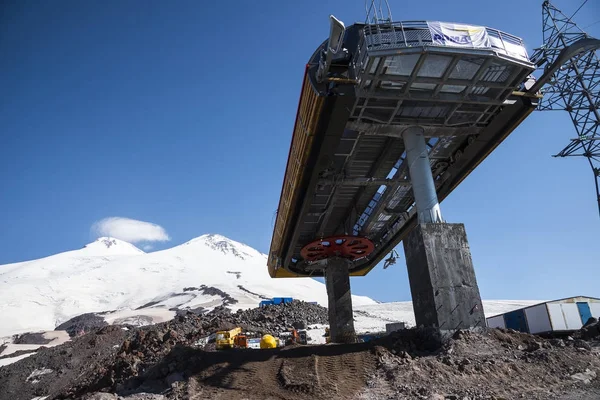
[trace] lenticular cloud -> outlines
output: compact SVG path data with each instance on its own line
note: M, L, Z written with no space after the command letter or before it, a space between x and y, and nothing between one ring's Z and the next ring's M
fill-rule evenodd
M131 243L144 242L162 242L169 241L170 238L165 229L159 225L153 223L126 218L120 217L109 217L98 221L93 224L91 229L92 233L99 237L106 236L123 240Z

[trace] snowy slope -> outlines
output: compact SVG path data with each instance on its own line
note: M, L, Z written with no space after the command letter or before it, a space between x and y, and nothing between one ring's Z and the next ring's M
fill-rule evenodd
M226 303L233 309L254 307L264 298L283 296L328 305L324 284L310 278L292 279L271 279L266 268L266 256L248 246L217 235L203 235L184 244L161 252L145 253L129 243L115 239L101 238L83 248L32 261L0 266L0 337L25 332L51 330L61 323L75 316L89 312L120 311L111 318L127 317L128 311L143 306L157 308L210 308ZM355 306L377 304L372 299L361 296L352 296Z
M389 303L382 303L371 305L363 305L353 307L355 323L354 324L357 334L368 333L385 332L387 323L400 322L405 322L410 327L415 326L415 318L412 305L412 302L393 302ZM485 316L488 317L543 302L545 300L483 300L483 304ZM313 325L308 332L312 344L318 344L325 343L324 332L325 334L325 325Z
M354 308L355 323L355 327L358 332L370 332L385 331L385 324L393 322L405 322L410 326L415 326L415 319L412 302L393 302L371 305L362 305ZM485 316L488 317L543 302L545 300L482 300Z

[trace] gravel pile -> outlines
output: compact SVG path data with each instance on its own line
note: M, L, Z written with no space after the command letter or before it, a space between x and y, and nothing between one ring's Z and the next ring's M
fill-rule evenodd
M600 323L598 319L591 317L587 322L580 331L576 332L575 337L580 338L587 340L596 339L600 339Z
M318 324L328 324L328 313L327 309L319 305L300 301L294 301L290 303L275 305L269 305L264 307L245 310L239 310L235 313L231 313L228 309L221 307L212 311L208 316L214 315L216 319L221 320L230 324L236 324L248 330L267 333L283 331L291 327L298 329L306 329L309 325Z
M318 305L299 301L289 303L239 311L232 313L228 308L221 306L206 314L181 313L173 320L155 325L136 328L132 327L129 335L117 351L113 363L105 368L94 371L67 390L70 396L82 395L82 388L98 386L107 387L116 392L127 393L136 389L143 385L151 385L155 383L174 382L178 380L181 360L175 356L183 348L200 350L196 345L198 340L219 330L230 329L239 326L246 330L260 334L268 333L277 334L294 325L300 330L311 324L327 324L327 309ZM189 364L189 352L183 359L183 364ZM213 349L209 343L203 350ZM165 363L165 358L176 358Z
M312 324L326 322L327 310L315 304L295 302L232 313L221 307L204 314L184 313L167 322L143 327L107 326L79 336L61 346L38 349L34 355L0 369L0 400L26 400L46 396L53 399L117 399L116 393L128 400L145 393L153 393L165 399L198 398L238 400L252 398L280 398L285 400L368 399L399 399L448 400L534 399L589 400L600 398L600 343L598 339L584 340L583 336L596 336L597 324L593 321L583 330L565 338L546 339L509 330L494 329L478 332L460 331L447 341L441 342L435 332L422 329L406 329L366 343L324 346L290 346L283 349L256 350L210 351L197 345L199 340L218 330L239 326L254 327L265 332L277 333L296 323Z
M454 400L532 399L591 400L600 398L600 383L597 378L600 371L600 343L594 340L588 341L572 337L548 339L507 329L491 329L478 332L468 331L457 331L452 338L442 343L433 332L416 328L396 332L373 342L378 359L377 372L367 384L364 398L380 398Z
M93 313L86 313L73 318L61 324L54 329L57 330L64 330L68 332L71 337L75 336L82 333L87 333L98 329L108 325L105 321L103 317Z

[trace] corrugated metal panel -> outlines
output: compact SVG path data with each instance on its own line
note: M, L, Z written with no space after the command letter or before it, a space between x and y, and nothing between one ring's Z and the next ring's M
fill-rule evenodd
M600 302L591 302L590 304L590 308L592 316L596 318L600 318Z
M323 104L323 98L316 93L311 84L308 76L305 71L305 74L291 145L281 194L270 252L270 255L280 256L283 238L289 217L292 213L292 206L298 194L296 189L305 171L305 165L309 154L308 150L314 138L314 134ZM273 258L269 257L268 263L272 276L275 266Z
M560 331L567 330L567 326L562 311L561 304L555 303L548 303L547 307L553 331Z
M504 320L504 315L499 315L497 316L491 317L487 319L487 324L489 328L506 328L506 326Z
M527 319L527 323L529 328L529 332L534 334L537 333L548 332L552 330L552 326L550 322L547 306L546 304L539 304L539 305L525 309L525 314Z
M581 328L583 324L581 318L577 304L573 303L564 303L560 305L566 322L567 329L572 330L576 330Z

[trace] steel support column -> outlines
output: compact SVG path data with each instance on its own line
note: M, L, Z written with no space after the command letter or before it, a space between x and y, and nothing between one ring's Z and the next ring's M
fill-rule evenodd
M442 222L442 218L429 158L423 128L417 126L408 128L404 131L403 135L406 151L406 155L418 216L419 223L437 223Z

